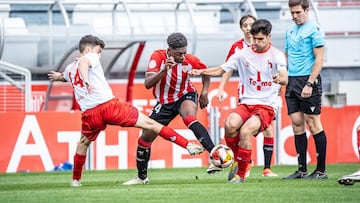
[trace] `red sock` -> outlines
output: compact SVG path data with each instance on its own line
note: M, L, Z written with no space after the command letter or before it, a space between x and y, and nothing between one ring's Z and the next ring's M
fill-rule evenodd
M145 149L147 149L151 147L152 142L148 142L143 140L142 137L139 137L138 141L138 145L141 147Z
M168 127L165 126L160 130L159 135L165 139L171 141L184 148L188 145L188 140L183 137L177 133L172 129Z
M225 140L228 147L230 147L233 152L234 152L234 155L235 157L238 150L239 136L233 137L234 138L228 137L225 136Z
M270 137L264 137L264 141L263 144L266 145L274 145L274 138L273 137L269 138Z
M81 178L83 167L84 164L86 159L86 155L81 155L77 153L76 153L74 157L74 161L73 176L73 180L80 180Z
M238 170L237 174L242 178L245 179L246 170L248 165L251 158L251 151L250 149L246 149L239 147L238 149L237 156L235 156L235 161L239 162L238 163Z

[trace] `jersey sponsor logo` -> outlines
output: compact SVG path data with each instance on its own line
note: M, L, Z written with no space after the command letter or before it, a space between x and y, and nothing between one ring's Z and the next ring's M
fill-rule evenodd
M151 60L149 63L149 68L155 68L156 66L157 65L155 60Z

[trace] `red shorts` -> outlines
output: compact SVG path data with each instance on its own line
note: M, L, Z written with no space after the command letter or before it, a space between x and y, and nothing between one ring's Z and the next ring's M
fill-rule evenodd
M272 122L275 117L275 113L272 107L271 106L263 105L253 105L241 104L233 111L236 113L240 115L243 121L244 122L245 122L253 115L258 115L260 119L261 123L261 125L259 131L260 132L264 131Z
M91 109L89 109L82 113L82 127L81 131L89 140L94 141L97 137L100 132L105 129L107 124L120 126L125 127L134 127L138 119L139 113L135 107L128 103L122 102L117 98L113 98L113 99L98 106Z

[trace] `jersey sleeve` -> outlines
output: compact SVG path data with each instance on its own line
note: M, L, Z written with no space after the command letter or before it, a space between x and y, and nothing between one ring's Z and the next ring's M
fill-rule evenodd
M313 27L315 28L314 29L312 37L312 44L313 48L315 48L321 46L325 46L325 36L324 32L321 28L321 27L317 25Z
M89 53L85 55L84 58L87 58L90 62L91 66L88 68L97 67L102 67L97 65L100 64L100 58L98 54L94 53Z
M201 62L199 58L193 55L189 54L188 53L185 57L187 58L193 69L205 69L207 68L207 64L206 66L202 61Z
M166 58L166 54L161 52L161 51L158 50L153 52L148 63L147 69L146 72L158 72L160 69L161 65L165 63Z
M235 42L231 47L226 57L225 61L229 61L227 60L235 53L235 49L236 45Z
M283 70L287 70L287 64L286 59L284 53L279 51L276 56L276 61L277 67L276 67L278 71Z

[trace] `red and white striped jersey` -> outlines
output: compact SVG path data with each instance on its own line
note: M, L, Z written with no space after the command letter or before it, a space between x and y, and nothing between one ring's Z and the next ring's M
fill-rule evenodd
M228 61L221 65L222 69L226 71L233 70L237 70L239 73L239 81L243 85L243 89L241 95L241 103L252 105L260 104L263 105L268 105L274 108L278 108L278 95L276 90L278 86L277 84L273 83L273 75L278 74L279 70L286 70L286 60L284 54L280 51L271 45L268 49L263 52L259 53L254 51L252 47L248 47L236 52L230 57Z
M244 38L241 38L241 39L233 43L226 57L226 61L225 59L226 62L230 57L231 56L236 52L244 48L244 47L248 47L252 44L247 44Z
M153 93L157 101L162 104L166 104L175 102L181 98L181 97L190 92L196 92L195 86L191 83L190 78L189 72L193 69L206 69L207 67L199 58L191 54L186 54L184 62L176 65L167 71L166 75L155 85L153 89ZM158 72L165 68L165 63L168 56L166 50L157 50L152 53L148 65L147 72Z

